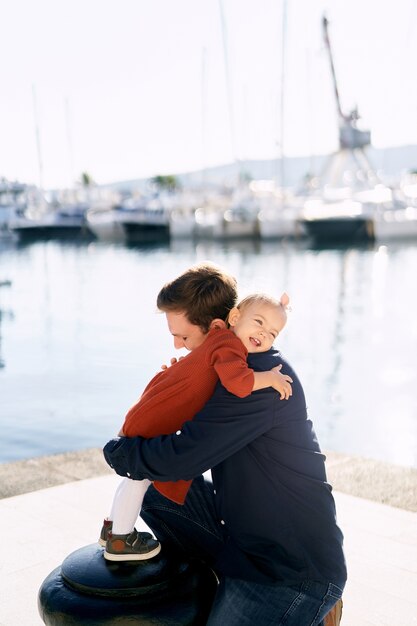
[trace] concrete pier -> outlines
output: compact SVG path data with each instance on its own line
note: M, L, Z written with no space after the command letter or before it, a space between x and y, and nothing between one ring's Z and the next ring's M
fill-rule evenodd
M108 512L119 477L112 473L104 461L99 448L0 465L0 515L3 540L0 563L0 626L42 626L37 607L37 594L42 581L71 552L98 539L102 519ZM327 452L329 481L334 485L339 524L344 532L349 578L345 592L342 626L412 626L417 624L417 470Z

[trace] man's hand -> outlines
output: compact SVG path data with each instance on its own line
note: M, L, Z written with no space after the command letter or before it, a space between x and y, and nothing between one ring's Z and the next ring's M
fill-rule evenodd
M289 376L281 373L282 364L269 370L273 373L272 383L271 386L275 389L280 393L280 399L288 399L292 394L292 389L291 384L294 380Z

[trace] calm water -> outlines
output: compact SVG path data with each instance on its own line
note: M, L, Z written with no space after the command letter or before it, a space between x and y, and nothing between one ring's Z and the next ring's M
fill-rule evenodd
M175 353L162 316L156 312L154 303L160 286L195 262L210 259L229 269L238 279L242 295L259 289L278 295L285 289L291 297L293 311L278 344L296 368L304 384L310 413L323 448L417 467L417 244L399 244L364 249L318 250L275 243L175 244L150 248L136 248L97 243L78 244L40 241L25 245L0 244L0 281L11 280L13 285L0 287L0 419L1 423L0 462L27 458L102 445L119 430L126 410L135 402L149 378Z

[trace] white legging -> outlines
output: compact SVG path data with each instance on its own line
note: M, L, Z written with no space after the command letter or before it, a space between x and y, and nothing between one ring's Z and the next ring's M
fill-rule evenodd
M128 534L132 532L139 513L141 508L144 496L151 482L147 479L141 480L133 480L129 478L123 478L117 489L114 497L109 519L113 521L113 527L112 532L115 534Z

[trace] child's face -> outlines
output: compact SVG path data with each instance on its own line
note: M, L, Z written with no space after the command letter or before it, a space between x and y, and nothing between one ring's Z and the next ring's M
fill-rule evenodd
M232 330L245 346L249 353L264 352L270 349L274 341L285 325L286 321L286 316L285 312L281 306L275 306L271 304L256 302L247 306L241 311L235 307L229 314L229 323Z
M192 351L203 343L207 336L202 330L200 326L190 323L185 313L175 312L167 312L165 313L170 333L173 335L175 349L185 348L190 351Z

